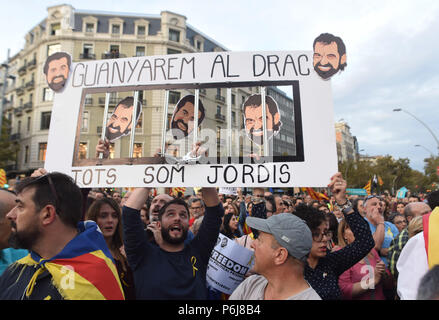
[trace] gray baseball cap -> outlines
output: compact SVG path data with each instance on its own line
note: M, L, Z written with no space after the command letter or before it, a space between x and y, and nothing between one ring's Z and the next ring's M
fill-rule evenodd
M276 240L282 247L286 248L290 255L299 260L305 261L312 247L312 235L310 230L304 221L295 215L290 213L281 213L279 214L270 216L268 219L264 219L252 217L247 217L246 222L249 227L273 235Z

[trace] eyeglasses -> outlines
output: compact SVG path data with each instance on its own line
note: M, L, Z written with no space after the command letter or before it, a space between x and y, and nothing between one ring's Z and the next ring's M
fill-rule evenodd
M314 232L312 233L312 237L314 241L318 242L322 241L324 236L327 238L331 238L332 236L332 231L328 230L327 230L323 232Z
M40 176L33 180L29 182L26 186L27 187L31 185L35 184L39 181L45 178L47 178L50 189L53 197L55 201L54 206L55 206L55 210L58 215L60 214L59 205L59 199L56 190L55 186L51 177L49 173L46 174L41 176Z

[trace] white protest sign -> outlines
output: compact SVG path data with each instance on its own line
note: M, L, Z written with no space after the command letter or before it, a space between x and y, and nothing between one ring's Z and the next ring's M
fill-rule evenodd
M216 245L212 251L209 261L206 276L207 283L212 287L226 294L231 294L244 279L246 274L252 267L254 263L254 252L240 245L235 241L221 234L220 233Z
M71 63L69 75L61 91L55 93L51 119L45 165L45 170L62 172L72 176L81 187L237 187L284 187L303 186L324 187L337 169L337 164L332 97L330 81L324 80L313 69L313 51L282 51L278 52L215 52L124 58ZM106 146L108 151L105 157L97 153L99 138L118 136ZM288 87L293 98L280 94L274 86ZM124 105L122 101L130 101L131 106ZM139 120L132 125L132 118ZM267 108L261 108L264 100ZM193 117L197 109L199 117Z
M227 187L223 187L219 188L218 192L219 194L230 195L237 195L237 188Z

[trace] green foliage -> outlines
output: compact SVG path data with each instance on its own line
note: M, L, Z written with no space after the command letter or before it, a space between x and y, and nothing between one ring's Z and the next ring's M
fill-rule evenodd
M439 165L439 158L428 158L424 160L425 164L425 174L419 171L411 169L409 165L410 163L409 159L405 158L395 160L389 155L378 159L374 162L365 160L355 161L350 161L339 163L339 170L347 181L349 188L363 188L374 175L378 176L382 179L383 185L379 187L378 192L382 193L386 190L395 195L398 189L404 186L414 193L426 192L428 190L433 190L432 183L437 183L439 186L439 179L436 173L436 169Z
M19 149L19 144L11 142L10 137L10 127L11 123L7 118L3 118L2 129L1 127L0 144L0 168L3 168L12 161L15 161L17 153Z

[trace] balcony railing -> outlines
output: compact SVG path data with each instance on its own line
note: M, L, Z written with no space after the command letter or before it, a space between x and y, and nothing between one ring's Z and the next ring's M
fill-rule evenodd
M30 70L34 69L36 66L36 59L34 59L30 61L27 63L27 68Z
M225 97L224 97L220 95L216 95L215 98L217 100L224 103L225 101Z
M16 116L20 116L22 114L23 110L23 106L20 106L14 109L14 113Z
M16 93L19 97L20 96L24 94L24 91L25 87L23 86L19 87L16 89Z
M28 112L32 111L33 106L33 102L31 101L28 102L23 105L23 111Z
M91 98L86 98L85 101L85 105L92 105L93 103L93 99Z
M219 113L215 114L215 119L218 120L223 121L224 123L225 119L225 116L221 114L217 114Z
M26 65L23 66L18 69L18 74L21 75L25 74L26 72Z
M125 58L126 56L127 55L117 52L113 52L111 53L106 53L102 54L102 59L108 59Z
M116 105L118 103L118 99L113 97L110 97L109 101L109 105ZM104 97L100 97L98 101L99 101L99 105L105 105L105 102L106 98Z
M92 53L81 53L80 55L80 59L94 59L92 60L96 59L96 55Z
M35 85L35 81L34 80L30 80L32 81L27 82L25 86L27 90L31 90L33 89Z
M13 141L20 140L21 136L21 134L19 133L14 133L16 134L11 134L10 136L10 140Z

